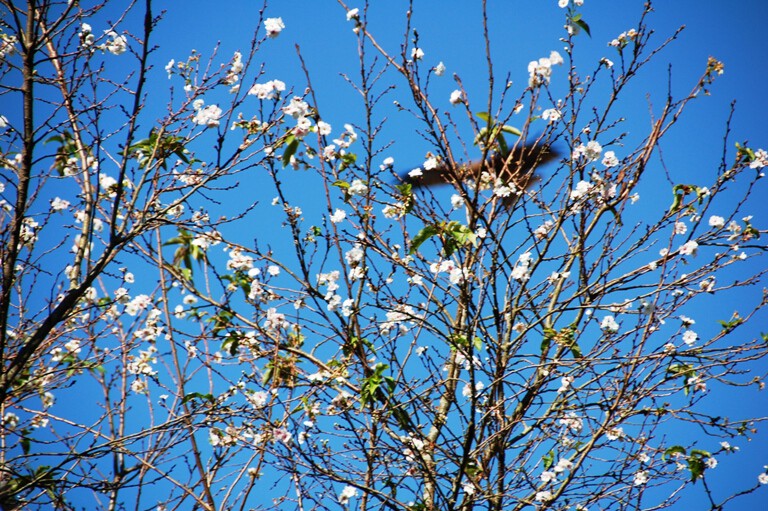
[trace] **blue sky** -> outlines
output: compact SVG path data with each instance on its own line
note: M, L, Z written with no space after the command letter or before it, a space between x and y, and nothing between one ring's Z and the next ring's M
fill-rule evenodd
M768 110L765 86L768 81L768 39L764 35L764 24L768 16L768 2L754 0L737 4L719 1L659 1L647 23L656 31L655 40L659 44L682 25L687 26L676 41L662 51L626 92L621 108L630 140L644 136L650 125L650 114L665 100L668 83L677 96L690 90L703 71L709 55L725 62L725 73L711 88L711 96L697 99L662 145L664 164L691 179L715 173L723 148L722 141L731 102L736 101L731 142L748 139L752 147L768 147L768 131L763 116ZM357 79L359 69L356 38L342 8L335 1L299 0L290 2L275 1L266 9L266 17L282 17L286 27L281 35L265 44L257 59L265 65L265 79L280 79L300 93L306 85L294 44L299 45L317 95L321 115L337 129L345 123L360 123L363 111L359 98L341 74ZM157 2L156 8L168 9L152 41L159 46L154 56L153 84L149 99L161 118L169 84L163 68L169 59L183 60L193 48L206 58L219 43L217 63L226 63L235 50L245 51L257 26L261 2L246 0L211 1L185 0L181 2ZM488 84L479 1L433 0L415 2L412 24L418 31L426 68L444 62L448 70L444 77L433 80L432 96L445 98L441 108L450 112L449 95L457 86L450 75L459 75L471 99L483 110ZM562 48L564 13L555 0L489 0L493 60L497 85L508 75L521 89L528 80L527 63ZM592 29L592 38L580 37L575 59L585 72L594 68L601 57L614 58L616 52L605 44L620 33L634 26L642 10L642 1L587 0L580 10ZM431 145L415 132L412 118L391 106L392 99L407 103L407 89L401 84L382 101L382 114L389 119L379 140L391 144L381 156L393 156L397 167L406 170L422 162ZM751 442L739 444L744 456L720 458L719 468L711 473L715 495L723 495L726 489L750 487L764 464L768 464L768 434L762 433ZM403 35L407 2L396 0L376 1L369 14L369 29L386 49L396 53L401 44L413 42ZM749 391L750 401L727 400L714 404L729 414L768 414L768 397ZM266 208L273 197L261 195L259 185L241 176L241 188L232 201L259 202ZM726 317L741 304L735 303L703 302L700 316ZM650 207L667 207L672 197L666 185L657 192L652 186L642 192ZM731 509L760 509L768 499L764 490L738 501ZM556 68L552 90L563 86L564 68ZM752 212L757 218L768 214L767 209ZM143 122L149 127L153 113L148 113ZM102 13L103 22L117 11ZM700 485L691 492L701 498ZM755 370L766 373L765 362ZM349 7L363 7L350 1ZM750 332L758 334L759 324ZM749 292L743 299L755 298Z
M679 0L658 2L647 23L656 31L654 41L659 44L685 24L685 30L655 58L625 93L621 109L627 119L628 140L645 135L650 125L650 112L657 112L666 97L668 83L676 96L688 92L702 74L709 55L725 62L725 72L711 88L711 97L700 98L691 105L680 124L666 138L662 146L665 165L693 179L715 172L723 150L722 140L732 100L736 102L731 141L748 139L753 147L768 147L768 134L763 116L768 110L765 85L768 80L768 39L764 35L764 23L768 16L768 1L738 2ZM305 83L294 44L298 44L311 76L322 117L336 127L346 122L360 123L361 102L341 74L358 77L357 49L352 27L336 2L301 1L272 3L266 11L267 17L281 16L286 26L282 34L264 47L265 79L279 78L300 92ZM458 73L471 98L484 106L488 82L481 27L480 2L447 0L415 2L412 24L417 29L426 67L445 62L447 75L432 82L432 97L445 97L442 108L450 111L448 96L456 86L450 75ZM490 27L496 82L502 84L507 73L521 88L527 79L527 63L563 46L560 40L565 16L555 0L515 1L489 1ZM156 42L162 47L158 59L184 57L192 47L204 55L219 41L221 57L246 48L258 16L259 2L220 2L212 9L209 2L185 1L183 10L170 5ZM575 57L584 74L602 57L615 58L615 52L605 43L636 24L643 2L586 0L581 12L592 28L592 38L581 37ZM720 467L712 476L715 495L723 495L724 489L749 487L768 459L768 436L764 432L751 442L740 445L745 456L720 458ZM431 146L415 133L411 118L389 106L382 106L389 120L380 139L392 143L385 155L394 157L398 168L406 170L420 163ZM404 35L406 1L375 2L369 13L369 29L387 50L396 53L402 43L412 44ZM750 402L717 402L726 413L768 413L766 395L753 393ZM666 185L659 191L650 186L644 193L651 206L668 206L671 196ZM739 303L705 302L699 313L727 316ZM768 501L763 491L738 501L732 508L758 509ZM388 105L393 98L406 102L403 84L383 102ZM700 486L693 490L699 510L706 505ZM556 68L552 86L556 91L558 79ZM271 197L249 197L267 202ZM758 217L768 211L753 211ZM362 7L350 1L349 7Z
M643 136L650 124L649 111L656 111L665 99L668 82L676 96L689 91L702 73L710 55L725 63L725 72L711 88L711 96L694 101L682 121L665 140L662 147L665 164L694 178L715 172L723 150L722 140L731 102L736 101L732 141L749 139L753 147L768 147L768 135L763 114L768 111L767 78L768 39L764 35L764 23L768 16L768 1L738 2L680 0L657 3L648 23L656 32L654 39L659 44L681 26L686 26L678 39L662 51L625 94L622 105L630 138ZM279 78L300 92L306 82L300 68L294 45L299 44L316 92L322 117L336 127L346 122L360 123L361 101L340 74L358 77L356 40L341 8L333 2L305 1L273 3L267 10L267 16L281 16L286 26L282 34L264 47L265 79ZM484 105L487 82L479 2L447 0L415 2L413 20L427 67L444 61L448 71L444 77L433 81L432 97L445 97L442 108L449 110L448 96L456 86L450 75L457 72L471 97ZM527 80L527 62L562 48L563 12L554 1L489 1L491 41L497 83L502 83L507 72L521 87ZM162 54L178 58L192 48L204 53L220 40L222 57L246 46L257 18L256 2L220 2L211 10L208 2L186 1L184 9L169 7L161 37ZM581 37L576 55L582 70L591 70L599 58L616 56L606 42L636 24L643 2L586 0L581 10L592 31L592 38ZM768 459L768 434L763 433L751 442L740 445L745 456L723 457L710 483L717 496L720 490L750 486ZM414 133L409 117L384 106L389 120L381 139L393 142L386 154L395 158L396 166L407 170L422 161L430 145ZM369 14L369 29L386 49L395 53L404 41L405 1L375 2ZM768 412L766 397L750 389L740 399L717 403L727 414ZM768 503L765 490L735 502L730 509L759 509ZM727 315L740 304L708 303L701 314ZM674 509L703 509L706 504L700 486L691 490L695 504L679 505ZM645 196L666 206L670 200L666 186L660 194L650 187ZM389 95L404 102L404 85ZM349 7L362 7L350 1ZM758 371L765 374L765 363Z

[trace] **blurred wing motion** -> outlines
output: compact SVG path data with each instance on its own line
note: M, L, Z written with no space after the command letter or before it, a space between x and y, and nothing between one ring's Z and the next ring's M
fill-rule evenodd
M538 180L535 171L538 167L559 157L560 153L551 146L541 145L529 145L519 144L505 157L498 153L493 154L487 161L477 161L455 168L444 164L430 170L422 170L422 176L411 177L408 173L401 175L401 179L415 188L436 186L441 184L461 182L470 180L479 181L483 172L488 172L494 181L499 178L506 185L512 184L519 190L526 190Z

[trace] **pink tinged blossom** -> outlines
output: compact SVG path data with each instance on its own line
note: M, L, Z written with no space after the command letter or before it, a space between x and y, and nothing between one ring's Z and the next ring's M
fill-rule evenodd
M279 80L271 80L262 84L255 84L249 89L248 94L250 95L254 95L261 100L267 100L274 99L286 88L285 83Z
M593 140L588 142L586 146L585 153L585 157L591 161L597 160L602 152L602 147L597 141Z
M768 152L763 149L758 149L755 153L755 159L750 163L749 167L753 169L760 169L768 165Z
M542 112L542 119L548 121L550 124L558 121L562 118L562 114L560 110L555 108L547 109Z
M687 231L687 227L685 223L683 222L676 222L674 225L674 233L677 235L682 235L686 233Z
M296 96L291 99L289 104L282 109L285 114L291 116L295 119L299 119L304 117L309 114L309 105L300 97Z
M261 391L257 391L247 395L247 399L254 408L261 408L266 404L267 400L267 396L266 392Z
M575 201L580 199L588 195L594 185L586 181L582 180L576 186L570 193L570 198Z
M451 284L455 285L459 285L463 283L469 275L468 269L455 267L450 270L449 275L449 280Z
M528 83L529 87L534 88L538 87L542 85L549 84L552 72L551 68L552 64L549 58L542 57L537 61L531 61L528 66L529 77L529 81Z
M558 462L553 469L555 473L561 473L573 469L573 463L569 460L564 458L560 458Z
M724 227L725 223L725 221L723 217L715 215L713 215L709 218L708 225L716 229L720 229Z
M583 428L583 421L573 412L569 412L565 418L559 420L559 424L564 426L568 428L571 432L579 434Z
M51 209L54 211L59 211L67 209L70 205L70 202L59 197L55 197L51 202Z
M683 245L679 249L679 253L682 255L687 255L696 256L699 244L694 240L690 240Z
M148 388L145 381L141 379L135 379L131 385L131 389L134 393L139 394L145 394Z
M532 260L530 252L527 252L520 255L516 264L512 271L511 275L513 279L519 282L524 282L530 279L531 274L530 271L530 267Z
M332 126L328 123L324 121L318 121L317 124L317 129L319 134L323 136L325 136L329 135L332 131Z
M623 437L624 435L623 429L621 427L617 427L615 428L611 428L606 431L606 437L610 440L612 441L617 440Z
M612 167L618 165L619 163L614 151L606 151L602 160L602 164L607 167Z
M477 382L474 386L474 393L473 390L472 385L468 383L464 387L462 391L462 395L467 398L470 398L474 394L475 397L478 397L485 386L483 382Z
M285 26L281 17L275 18L267 18L264 22L264 26L268 36L274 38L278 36L285 27Z
M253 266L254 261L252 257L242 253L241 249L235 248L229 252L229 260L227 263L227 269L238 271L249 271Z
M105 49L109 52L115 55L120 55L126 52L128 47L127 40L125 36L119 35L114 31L110 31L106 33L108 34L109 39L105 45Z
M686 345L693 345L698 338L698 336L696 332L692 330L687 330L683 333L682 338Z
M700 289L706 293L711 293L715 288L715 277L711 277L706 280L702 280L699 284L699 289Z
M336 159L337 155L336 151L336 147L333 143L324 147L322 155L323 159L327 161L332 161Z
M193 119L196 124L208 127L214 127L219 126L222 114L222 110L217 105L213 104L198 109Z
M759 483L764 485L768 484L768 473L762 473L758 475L758 481Z
M292 443L292 435L286 428L282 427L280 428L276 428L272 430L272 435L275 440L283 443L288 446Z
M556 481L557 477L556 473L553 471L548 471L550 470L542 472L540 478L543 483L547 483Z

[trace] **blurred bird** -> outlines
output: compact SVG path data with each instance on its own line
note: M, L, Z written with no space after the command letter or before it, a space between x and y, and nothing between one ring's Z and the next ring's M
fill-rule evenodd
M480 160L457 167L452 167L444 163L440 164L435 168L429 170L421 169L420 173L412 171L401 175L402 181L411 184L413 188L425 188L449 183L464 182L471 180L478 182L485 171L491 176L491 186L498 178L504 185L513 186L518 191L524 191L537 182L539 178L535 171L538 167L559 157L560 153L552 146L539 144L518 144L509 151L505 156L498 152L493 153L486 161Z

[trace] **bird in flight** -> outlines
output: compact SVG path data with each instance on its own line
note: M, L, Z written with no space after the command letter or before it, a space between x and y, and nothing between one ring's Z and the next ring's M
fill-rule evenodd
M550 145L521 143L516 145L505 155L499 152L494 152L488 159L476 161L456 167L443 162L436 167L428 170L418 169L422 172L410 172L401 175L402 181L411 184L413 188L424 188L453 183L472 181L477 182L483 179L483 173L487 172L492 184L498 181L519 191L524 191L534 184L539 179L535 171L538 167L559 157L560 153Z

